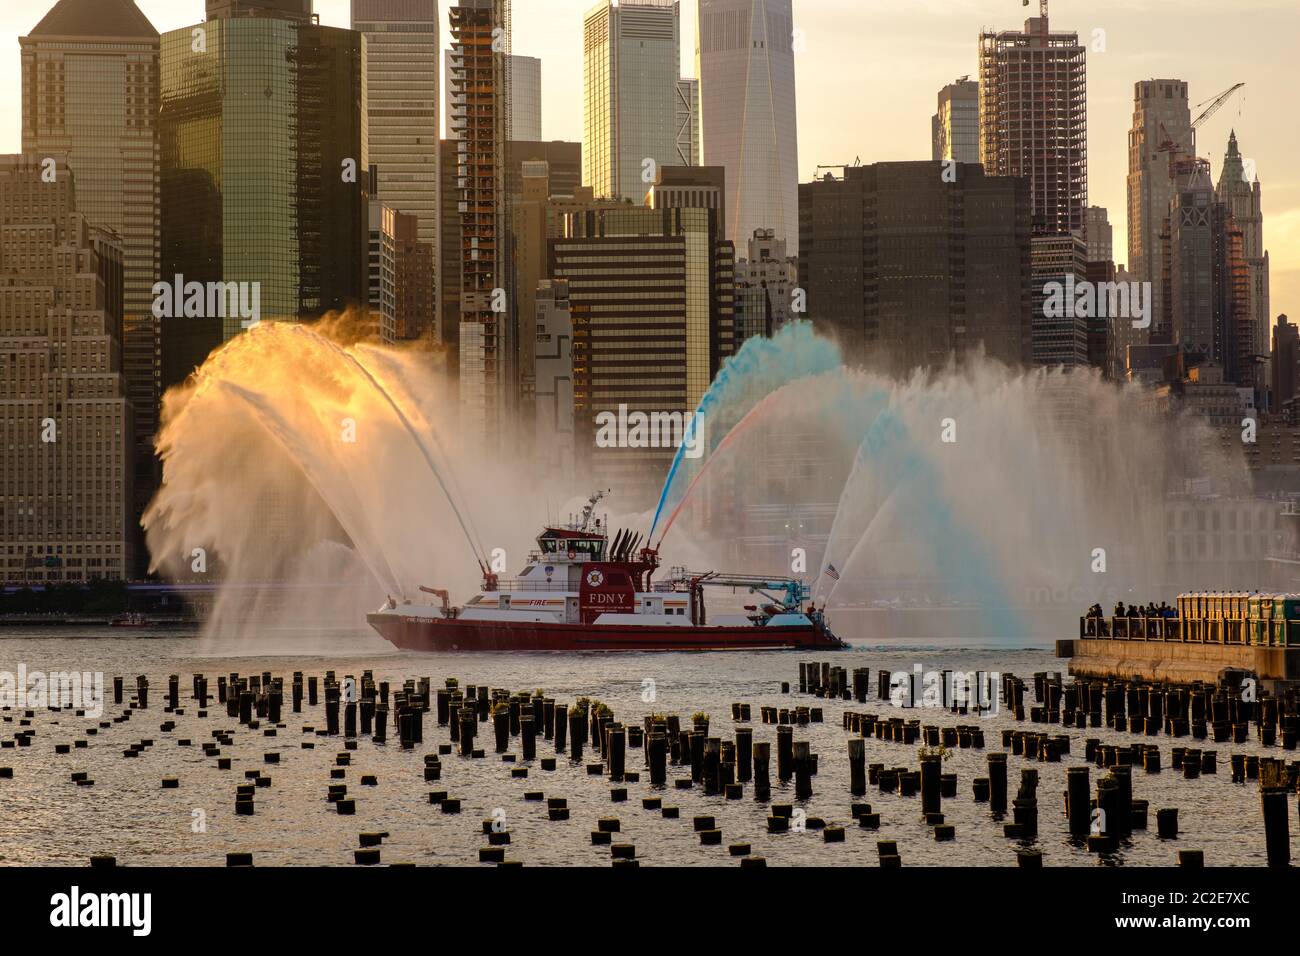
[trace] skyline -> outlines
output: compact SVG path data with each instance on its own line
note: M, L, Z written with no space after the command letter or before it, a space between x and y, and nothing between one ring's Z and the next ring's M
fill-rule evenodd
M1300 127L1290 120L1289 85L1276 82L1272 63L1285 62L1300 16L1292 0L1240 0L1226 16L1213 0L1189 0L1185 3L1054 0L1051 21L1054 30L1075 30L1089 50L1089 203L1108 208L1118 264L1127 258L1127 135L1131 123L1133 84L1139 80L1166 77L1188 80L1193 108L1243 80L1247 87L1198 130L1198 153L1211 161L1216 180L1231 130L1235 129L1245 157L1255 160L1264 193L1265 243L1272 256L1272 313L1300 314L1300 172L1290 158L1300 152ZM888 0L875 10L864 10L850 0L794 0L794 20L807 45L795 58L800 182L808 181L819 164L929 159L931 123L938 91L959 76L978 74L978 38L980 29L1019 30L1032 10L1009 0ZM582 19L593 0L514 0L513 53L543 60L543 137L548 140L582 141ZM18 37L28 34L54 2L40 2L0 13L0 76L10 89L19 89ZM137 0L160 33L202 21L203 0ZM16 94L0 102L0 153L20 151L20 103ZM682 0L682 73L695 76L696 0ZM350 0L314 0L322 24L348 26ZM858 87L841 82L845 62L860 72L862 87L886 90L888 95L863 96ZM1094 29L1105 30L1106 53L1093 52ZM440 0L441 43L447 48L446 0ZM1161 34L1152 29L1152 19L1173 13ZM1138 39L1155 44L1149 53L1136 46Z
M318 868L648 867L959 868L1127 873L1119 890L1082 894L1084 921L1106 928L1250 928L1257 912L1285 924L1287 908L1237 886L1147 899L1142 867L1240 867L1265 884L1292 861L1300 746L1300 328L1283 313L1300 275L1294 117L1276 80L1295 12L1269 0L1224 28L1207 0L1140 0L1118 29L1048 15L1079 0L865 0L205 0L107 0L34 0L46 16L19 29L21 151L0 161L0 809L0 870L41 891L18 912L57 927L193 933L192 901L224 898L184 883L187 868ZM1062 896L1017 897L1019 877L978 881L982 922L1026 907L1060 921ZM331 891L251 889L283 939ZM397 907L428 933L426 901ZM954 892L904 891L925 907ZM1150 52L1118 56L1121 33Z

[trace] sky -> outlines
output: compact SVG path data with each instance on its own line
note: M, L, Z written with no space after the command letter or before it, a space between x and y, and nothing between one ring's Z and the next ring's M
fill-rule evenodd
M1247 85L1198 131L1198 154L1211 160L1216 182L1230 130L1235 128L1244 157L1254 160L1263 191L1265 244L1271 255L1271 312L1300 316L1300 132L1289 69L1300 28L1300 0L1052 0L1052 30L1077 31L1088 49L1089 202L1108 208L1117 263L1127 261L1126 215L1127 137L1131 123L1133 83L1144 78L1177 78L1189 82L1191 104L1206 103L1238 81ZM809 180L818 164L930 159L930 121L939 88L958 77L978 74L978 37L982 29L1019 30L1031 10L1016 0L794 0L795 27L804 40L796 62L800 179ZM543 60L543 136L548 139L582 140L582 16L594 0L514 0L512 51ZM20 149L19 37L28 33L54 1L34 0L28 3L5 2L0 15L0 154ZM203 19L203 0L136 0L160 32L198 23ZM683 75L697 75L694 62L696 0L682 0ZM315 0L322 23L348 27L351 0ZM444 46L448 0L439 0Z

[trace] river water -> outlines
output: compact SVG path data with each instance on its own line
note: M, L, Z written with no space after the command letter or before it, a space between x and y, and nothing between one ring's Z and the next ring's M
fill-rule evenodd
M1004 712L978 718L919 708L902 715L942 726L980 722L987 747L953 751L943 770L958 775L957 798L944 801L945 822L956 825L956 841L937 842L921 818L919 797L905 798L869 787L864 798L881 817L880 831L861 830L852 820L844 710L895 714L889 702L824 701L798 694L798 663L810 656L780 652L606 655L423 655L397 651L367 631L268 632L237 648L214 647L194 632L0 627L0 672L102 672L107 694L99 719L37 709L26 727L23 709L4 711L0 741L11 742L19 730L35 730L30 746L0 748L0 768L12 767L13 779L0 777L0 865L83 865L91 855L110 854L122 865L224 865L228 851L250 851L258 865L351 865L360 832L385 831L382 862L477 866L484 819L498 817L512 836L506 857L532 865L609 865L610 849L590 842L599 818L618 817L621 829L614 843L633 843L642 865L735 865L727 845L746 842L771 865L878 865L877 840L896 840L904 865L1015 865L1018 845L972 796L971 779L987 775L986 753L1000 751L1002 727L1057 733L1063 728L1017 721ZM527 779L516 779L494 750L490 727L479 726L483 759L442 756L442 781L424 783L422 757L450 739L433 714L426 715L423 744L405 752L392 739L384 746L362 737L342 782L329 777L345 742L303 730L325 727L324 704L292 714L286 689L295 670L322 677L331 668L340 677L369 670L398 689L406 678L430 677L437 688L447 679L515 691L539 688L562 704L587 696L605 702L624 724L639 724L646 713L711 714L711 736L732 737L731 703L750 703L755 741L775 741L775 726L761 723L760 707L821 706L826 720L795 729L795 740L809 740L820 759L812 799L800 805L772 768L772 803L796 803L809 816L846 826L845 843L828 845L819 831L768 835L768 805L756 801L749 785L739 801L672 786L690 768L669 766L668 788L589 775L586 764L600 760L588 746L579 763L562 754L553 773L531 762ZM1009 757L1009 789L1014 797L1023 766L1039 770L1039 847L1046 865L1173 865L1178 849L1202 849L1208 865L1263 865L1265 844L1257 784L1231 784L1228 757L1233 750L1293 758L1279 748L1146 737L1161 748L1163 773L1133 772L1134 798L1150 801L1150 825L1105 858L1088 852L1068 837L1062 799L1066 767L1083 765L1084 738L1125 745L1140 738L1104 729L1069 730L1073 751L1058 764ZM844 668L870 667L873 696L877 670L978 670L1018 674L1032 686L1032 673L1066 669L1049 648L897 642L866 642L825 658ZM248 729L212 701L204 718L190 697L192 672L206 673L215 697L218 674L272 674L286 678L283 728ZM1219 773L1188 781L1171 768L1173 745L1217 749ZM125 676L128 699L138 673L150 678L149 708L99 730L125 709L111 703L112 677ZM869 739L866 761L917 768L916 747ZM271 787L257 788L253 816L234 815L235 790L248 771L271 777ZM232 732L232 769L222 770L200 749L218 727ZM570 820L552 823L543 804L523 799L529 789L569 800ZM1176 842L1156 837L1156 809L1178 807L1181 832ZM695 815L713 815L723 846L702 846L690 822ZM356 815L340 815L325 798L329 783L346 782ZM164 713L168 674L180 674L182 715ZM427 795L441 789L462 800L461 814L443 814ZM678 820L641 807L647 795L681 809ZM139 757L126 759L122 752L145 737L154 741ZM1294 793L1290 798L1293 850L1300 851ZM644 770L642 751L628 750L627 769ZM57 755L55 746L80 739L88 746ZM553 743L538 737L538 757L553 755ZM614 786L626 786L628 802L611 802ZM94 786L76 786L74 772L88 773ZM178 789L162 789L163 777L179 777ZM364 773L377 776L377 787L360 786ZM278 765L263 761L269 751L280 753Z

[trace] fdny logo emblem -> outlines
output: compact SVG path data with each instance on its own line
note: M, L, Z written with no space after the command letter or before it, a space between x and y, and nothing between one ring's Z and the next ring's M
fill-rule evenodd
M589 586L593 588L599 588L604 582L604 574L598 569L593 569L588 574L586 579Z

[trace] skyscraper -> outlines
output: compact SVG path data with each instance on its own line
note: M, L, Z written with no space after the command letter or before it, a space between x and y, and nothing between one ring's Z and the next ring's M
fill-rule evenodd
M538 286L544 278L547 265L548 216L547 207L551 192L550 167L545 160L528 160L520 164L519 185L512 197L511 217L512 258L519 302L517 315L520 381L520 418L525 421L535 414L533 404L537 389L536 373L537 369L536 348L539 341L534 324L539 319Z
M509 163L507 171L507 188L510 195L516 197L522 194L523 169L529 162L546 162L549 181L549 194L573 196L582 185L582 143L559 141L539 142L514 140L509 143Z
M543 140L542 119L542 61L537 58L511 54L510 62L510 103L511 119L510 140L535 142Z
M1089 206L1086 213L1087 229L1087 262L1113 262L1113 230L1108 218L1108 212L1105 207Z
M369 165L378 168L377 198L399 211L418 218L420 240L436 247L438 240L439 89L438 52L440 48L437 0L352 0L351 26L366 38L367 107L365 121Z
M77 209L91 224L115 233L122 242L125 297L122 366L134 411L135 496L133 530L158 485L152 442L159 423L159 364L157 324L152 315L153 288L160 266L157 115L159 72L159 34L131 0L60 0L20 43L22 54L22 150L28 154L65 157L77 180Z
M670 166L659 168L652 192L647 197L647 204L655 208L705 208L717 211L719 229L726 220L726 169L719 166Z
M231 284L259 303L259 318L298 320L366 301L364 196L367 162L364 143L365 79L362 70L362 36L354 31L320 26L310 19L309 1L259 0L257 5L210 0L209 11L223 14L200 25L169 32L162 37L160 103L162 280ZM182 381L217 346L241 332L253 318L222 309L220 314L166 315L161 319L162 387Z
M312 0L206 0L206 11L208 20L234 16L256 16L303 21L310 20L313 14Z
M1089 365L1089 327L1101 321L1099 316L1090 316L1074 309L1070 291L1087 279L1087 247L1080 234L1035 235L1031 242L1032 285L1032 360L1034 365L1047 366L1083 367Z
M535 291L535 312L532 322L534 332L535 430L535 461L544 476L555 478L564 488L572 483L575 463L573 380L573 325L567 281L541 280Z
M397 339L396 295L396 224L397 210L377 200L368 202L368 267L367 286L370 326L377 331L380 341L390 345Z
M0 469L0 581L13 584L101 579L124 580L134 575L135 519L132 504L133 443L130 399L121 373L124 272L122 241L77 213L75 177L61 158L27 155L0 157L0 341L0 442L6 450Z
M1030 180L1035 235L1083 234L1088 201L1087 146L1086 49L1079 44L1077 33L1050 33L1047 17L1028 18L1023 32L984 32L980 39L980 78L981 156L985 172L992 176L1024 176Z
M395 234L396 340L436 339L437 320L435 289L436 263L436 248L419 238L419 223L416 217L399 212L394 216Z
M432 285L433 269L433 248L418 238L418 219L377 200L368 202L369 226L368 271L368 299L371 324L384 344L421 339L429 334L433 326L434 302Z
M526 422L533 414L533 402L536 392L534 348L537 343L532 324L536 316L539 285L548 278L548 242L563 236L566 215L575 211L624 205L612 200L595 201L590 189L576 184L580 177L581 145L559 142L550 144L511 143L512 156L518 151L531 153L536 157L518 162L518 175L511 174L517 185L511 189L512 207L511 251L517 303L520 419ZM520 436L518 448L528 444L528 436ZM539 151L528 147L548 147Z
M677 87L680 77L680 28L678 0L603 0L584 17L584 88L583 181L598 197L628 199L640 204L656 178L657 167L677 165Z
M721 241L716 211L702 208L653 209L642 206L620 205L612 208L598 208L569 214L565 237L551 242L550 273L555 279L567 280L573 327L573 386L576 446L584 461L588 453L595 474L622 490L657 491L675 452L675 447L596 447L596 419L603 411L617 414L620 405L644 413L692 413L723 360L734 350L731 307L734 255L730 242Z
M1130 348L1135 358L1150 344L1151 327L1135 327L1132 319L1127 315L1111 315L1106 317L1107 327L1107 375L1118 382L1130 378ZM1128 284L1136 280L1125 268L1118 268L1114 274L1114 282ZM1133 369L1135 378L1141 378L1135 363Z
M1295 401L1300 394L1300 328L1288 321L1287 314L1277 316L1277 323L1274 327L1271 360L1272 411L1280 411L1286 403Z
M1225 379L1242 387L1256 386L1252 325L1249 310L1249 272L1244 255L1244 237L1226 205L1217 199L1208 159L1184 159L1177 164L1175 196L1171 202L1165 241L1168 266L1168 319L1173 341L1184 350L1199 352L1222 368Z
M1087 212L1086 279L1096 287L1102 283L1113 283L1116 278L1116 268L1113 258L1113 229L1109 222L1107 208L1089 205ZM1111 341L1115 329L1107 310L1097 309L1087 317L1087 345L1088 365L1102 369L1110 376L1114 368L1115 348ZM1132 319L1126 319L1131 326Z
M941 162L880 163L845 169L839 179L831 175L799 186L801 238L799 286L807 292L808 316L841 340L848 362L870 363L895 371L942 367L954 355L961 358L982 347L989 356L1012 365L1027 364L1031 355L1030 272L1030 195L1024 178L987 176L978 165L958 164L955 182L945 182Z
M792 0L699 0L698 49L698 75L700 79L702 164L724 166L728 183L726 237L742 244L759 229L772 229L777 238L785 239L791 256L799 253L798 143L796 114Z
M500 439L503 419L515 397L515 332L507 235L510 218L510 199L506 186L507 147L510 127L509 67L509 0L460 0L448 9L453 43L446 81L449 97L448 130L456 136L455 193L460 229L460 317L458 337L461 426L466 434L478 436L490 444Z
M508 58L508 79L510 90L510 127L508 139L523 141L540 141L542 137L542 64L540 59L512 54ZM451 121L453 114L451 92L449 88L444 90L447 123L447 137L455 139L457 134ZM448 76L451 72L452 52L448 49L442 53Z
M1268 353L1270 328L1269 256L1264 247L1261 183L1253 168L1248 168L1240 152L1234 129L1231 134L1216 190L1217 200L1225 205L1237 226L1242 231L1243 245L1242 255L1248 271L1250 340L1251 354L1264 357Z
M701 164L700 128L699 119L700 115L699 80L694 78L680 78L677 84L677 165L692 166Z
M1195 131L1191 125L1187 82L1175 79L1153 79L1135 83L1133 123L1129 134L1127 196L1128 220L1128 269L1134 281L1151 283L1153 310L1157 325L1152 330L1153 341L1170 342L1170 330L1158 320L1165 312L1163 300L1165 263L1161 238L1175 191L1173 165L1179 158L1195 156Z
M462 261L466 253L462 246L462 203L461 190L464 183L460 145L456 139L445 139L440 143L442 184L440 199L442 208L439 264L442 293L440 297L440 338L450 349L447 355L450 372L455 372L458 355ZM533 163L544 163L547 167L550 194L571 196L581 189L582 162L581 144L561 141L543 142L510 141L507 145L504 196L514 220L514 208L524 195L524 168ZM522 279L526 269L525 262L516 261L510 271L509 279L520 282L516 290L518 322L530 321L530 311L524 304L529 291ZM526 255L522 248L526 245L517 222L509 255ZM536 253L539 262L545 257L543 248ZM521 368L521 382L528 371Z
M932 160L952 160L963 163L980 163L980 141L979 84L963 76L939 90L937 111L932 118Z
M747 339L755 335L771 336L794 317L792 310L792 292L798 282L797 260L786 255L786 241L776 238L773 230L758 230L747 242L746 257L737 261L735 276L735 316L737 349Z
M449 373L454 377L458 376L459 348L460 299L462 281L461 268L464 253L461 242L460 154L458 141L453 138L440 140L440 185L439 194L440 214L439 245L436 251L438 267L438 340L445 344ZM447 112L447 124L451 124L451 113Z

